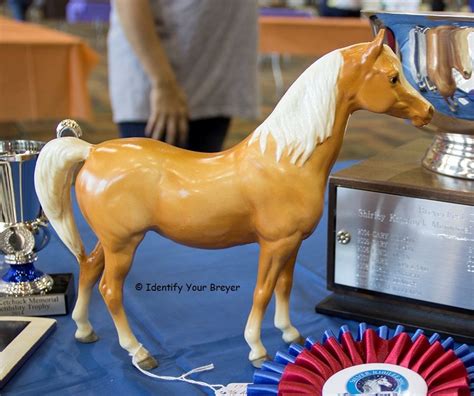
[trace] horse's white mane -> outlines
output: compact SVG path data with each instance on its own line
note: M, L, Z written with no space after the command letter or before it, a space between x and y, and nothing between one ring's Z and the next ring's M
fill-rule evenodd
M288 149L288 155L291 155L291 163L303 165L313 152L317 144L327 139L331 134L334 121L337 92L336 84L343 61L340 50L336 50L319 59L304 71L301 75L291 86L268 117L254 132L249 142L251 144L259 139L261 152L265 153L268 135L272 136L276 143L276 160L279 161L285 149Z

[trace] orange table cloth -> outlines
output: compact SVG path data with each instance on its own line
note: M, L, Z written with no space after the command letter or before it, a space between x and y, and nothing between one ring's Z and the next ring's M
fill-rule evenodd
M87 87L87 80L89 73L98 61L98 55L79 38L34 24L18 22L0 16L0 122L68 118L87 119L91 117L91 105Z
M369 21L365 19L355 18L339 18L317 17L308 18L286 17L259 17L260 37L260 41L259 48L261 53L281 53L297 55L312 55L319 57L333 50L362 42L367 42L373 39L371 32Z

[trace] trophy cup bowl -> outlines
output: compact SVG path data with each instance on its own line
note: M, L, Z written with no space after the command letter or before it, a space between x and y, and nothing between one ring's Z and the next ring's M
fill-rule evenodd
M373 30L377 32L380 28L386 28L388 45L395 51L401 60L405 75L410 84L432 104L435 110L434 116L430 125L435 137L422 162L425 168L441 174L465 179L474 180L474 76L472 72L474 60L474 15L459 13L405 13L374 11L364 11L363 14L370 18Z
M53 286L53 278L35 268L34 263L37 259L37 253L47 245L50 235L34 187L34 171L37 157L44 143L30 140L0 141L0 251L4 256L5 263L10 265L10 269L0 278L0 295L13 296L24 296L47 293Z

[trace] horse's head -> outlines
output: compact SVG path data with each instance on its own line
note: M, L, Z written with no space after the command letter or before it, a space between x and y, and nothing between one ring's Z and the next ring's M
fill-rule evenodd
M377 383L379 384L377 385L381 385L389 388L392 388L392 384L388 381L388 379L384 377L383 377L379 379Z
M363 109L378 113L386 113L401 118L410 119L415 126L423 126L430 122L433 114L433 108L430 103L421 96L405 79L400 61L389 47L383 44L385 30L381 29L372 43L355 45L342 51L345 59L343 73L341 77L343 84L347 86L347 91L351 97L353 109Z

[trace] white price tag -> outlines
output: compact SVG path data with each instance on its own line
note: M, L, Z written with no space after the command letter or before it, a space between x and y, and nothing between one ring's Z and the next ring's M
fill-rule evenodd
M248 383L232 383L216 391L215 394L217 396L243 396L247 395L247 387Z

